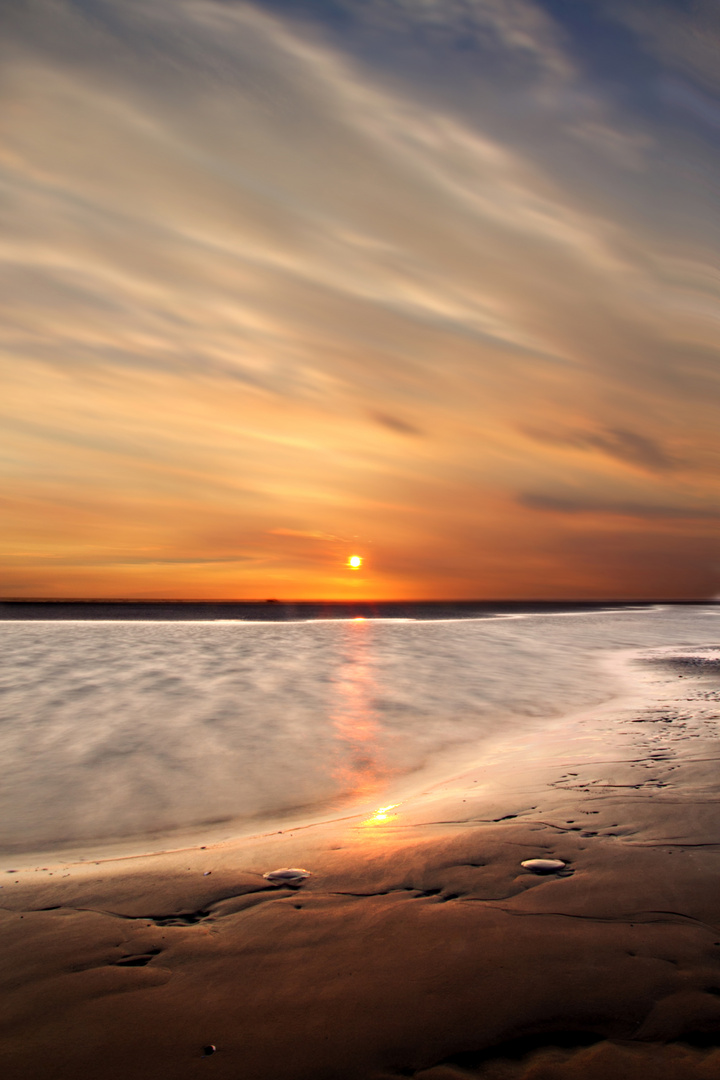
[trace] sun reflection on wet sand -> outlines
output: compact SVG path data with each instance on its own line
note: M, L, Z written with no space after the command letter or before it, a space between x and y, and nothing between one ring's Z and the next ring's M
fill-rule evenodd
M385 825L397 819L398 815L388 813L401 804L390 804L390 805L379 808L369 817L361 822L363 826Z
M356 798L370 801L382 787L390 772L383 758L382 728L372 701L377 693L371 654L372 626L362 619L348 623L345 637L343 662L335 677L336 695L331 712L331 719L337 737L336 760L333 776L345 791L352 792Z

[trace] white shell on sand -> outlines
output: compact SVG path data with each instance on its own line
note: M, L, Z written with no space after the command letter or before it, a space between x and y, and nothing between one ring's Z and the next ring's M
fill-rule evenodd
M565 861L554 859L529 859L520 863L523 868L539 874L548 874L563 869L566 865Z
M301 868L282 868L262 874L264 878L274 883L293 885L299 885L310 876L310 872Z

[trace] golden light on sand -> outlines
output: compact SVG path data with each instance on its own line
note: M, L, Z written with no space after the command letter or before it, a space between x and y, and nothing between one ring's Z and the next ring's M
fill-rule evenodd
M353 555L348 558L347 565L353 569L357 569L361 567L363 560L361 556L357 555Z
M388 813L401 804L390 804L390 805L379 808L368 818L361 823L368 826L379 824L385 824L389 821L395 819L398 815Z

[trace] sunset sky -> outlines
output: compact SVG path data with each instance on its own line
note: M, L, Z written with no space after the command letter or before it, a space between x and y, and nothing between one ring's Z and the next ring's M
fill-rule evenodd
M708 598L720 594L720 390L719 338L720 8L716 0L238 0L7 0L0 37L0 127L2 364L2 593L5 597L238 598Z

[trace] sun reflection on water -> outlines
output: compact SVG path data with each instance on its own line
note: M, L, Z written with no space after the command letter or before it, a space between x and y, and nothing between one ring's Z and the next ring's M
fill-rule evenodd
M344 792L368 802L379 793L390 772L384 759L383 732L374 703L378 693L372 662L372 625L364 620L347 623L343 660L335 676L335 697L330 715L336 736L335 766L333 776Z

